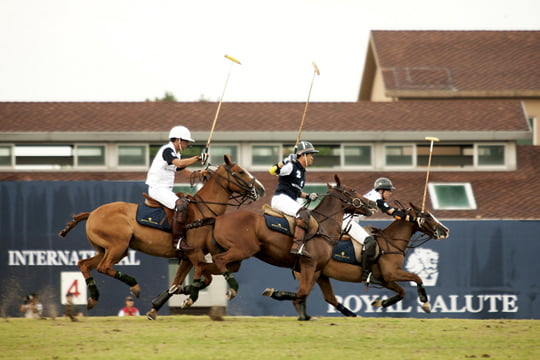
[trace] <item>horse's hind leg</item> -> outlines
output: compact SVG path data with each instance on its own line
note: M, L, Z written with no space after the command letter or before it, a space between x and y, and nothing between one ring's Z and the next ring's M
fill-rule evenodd
M125 255L125 251L123 248L121 253L112 249L105 250L105 255L99 264L97 268L98 272L109 276L121 281L126 284L130 287L130 292L138 298L140 295L140 287L136 279L127 274L121 272L113 269L113 265L119 262Z
M99 291L96 283L91 274L91 271L94 270L102 259L104 255L103 253L99 253L91 258L84 259L79 261L78 266L85 280L89 294L87 305L88 310L92 309L97 303L99 299Z

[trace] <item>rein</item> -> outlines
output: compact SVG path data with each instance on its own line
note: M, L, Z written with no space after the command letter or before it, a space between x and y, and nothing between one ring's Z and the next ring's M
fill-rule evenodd
M187 194L186 198L188 202L196 205L200 213L204 214L204 207L212 213L213 217L217 217L218 215L210 205L215 205L234 206L239 207L249 200L255 201L250 197L250 193L253 192L253 185L256 180L253 178L249 183L237 177L229 165L223 165L227 173L227 177L220 174L215 170L206 170L210 175L210 177L216 175L227 181L227 186L223 185L218 179L214 180L216 184L229 194L229 202L222 202L208 201L203 198L197 193L192 196ZM213 224L213 221L206 221L206 219L212 219L212 217L203 217L202 219L198 219L187 225L187 229L190 229ZM239 193L235 195L235 191L233 191L228 187L231 183L246 191L244 194ZM193 172L190 181L192 187L198 174L199 175L199 179L205 181L209 180L204 176ZM230 203L233 199L236 203Z
M377 236L381 236L386 244L387 250L381 249L381 255L388 254L401 254L405 257L407 250L416 248L424 244L430 240L433 239L433 235L427 234L420 224L421 222L421 215L416 214L417 218L415 225L418 231L423 232L415 238L409 237L409 239L401 238L393 238L389 239L385 234L383 230L377 229L378 231ZM403 250L393 243L392 241L396 242L399 241L405 242L407 244ZM389 250L392 248L396 249L396 251Z
M343 207L341 207L336 211L328 215L323 213L316 208L311 210L312 214L317 214L319 218L315 217L320 224L327 220L331 220L335 222L341 230L341 223L333 218L336 214L343 211ZM331 196L336 198L346 205L351 205L357 208L366 206L362 200L358 198L353 198L353 200L349 200L347 197L343 197L333 192L329 192L323 196ZM319 236L326 238L327 242L333 243L333 238L329 235L323 232L318 231L311 237ZM335 187L333 188L341 194L346 194L350 196L349 192L346 191L340 187ZM359 201L361 205L356 205ZM341 231L340 236L344 233Z
M218 214L208 205L217 205L234 206L239 207L249 200L253 201L249 194L252 192L253 184L255 181L255 177L248 183L243 180L238 178L228 165L223 165L227 173L227 177L220 174L215 171L208 171L212 176L216 175L227 181L227 186L224 185L216 179L214 182L229 194L229 201L225 203L204 200L197 192L193 197L188 198L188 202L196 204L198 209L202 214L203 210L200 204L205 205L207 209L211 211L214 216ZM228 188L231 183L246 191L244 194L238 193L234 195L236 193ZM191 184L193 187L194 181L194 176L191 177ZM231 203L230 201L235 201L235 203Z

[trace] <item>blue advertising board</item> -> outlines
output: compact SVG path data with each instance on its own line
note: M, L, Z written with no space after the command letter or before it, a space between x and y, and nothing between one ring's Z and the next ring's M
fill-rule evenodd
M498 220L470 221L442 220L450 230L450 238L439 241L432 240L415 249L411 249L406 258L404 268L417 274L424 280L432 311L429 315L423 312L417 299L415 285L401 282L407 292L405 299L399 303L385 309L375 309L370 305L374 298L392 297L394 293L385 289L370 288L368 292L363 285L331 280L336 294L342 303L358 315L367 317L478 318L540 319L540 288L537 277L540 272L540 263L536 258L540 252L540 220L522 221ZM92 210L105 203L116 201L140 203L146 186L141 182L85 181L77 182L13 182L0 182L0 243L2 247L2 256L0 260L0 316L20 316L19 306L26 294L39 292L47 311L60 313L65 291L77 292L81 309L87 300L86 287L77 266L77 260L94 255L94 251L86 239L84 223L80 223L66 238L59 238L58 233L75 214ZM232 315L269 316L296 316L291 302L280 302L260 295L266 287L296 292L297 283L289 269L274 267L254 258L244 261L239 272L235 275L241 285L237 297L228 303L227 314ZM151 308L151 299L169 286L168 260L131 251L115 268L136 278L142 289L141 298L135 302L142 312ZM129 291L127 285L94 271L94 277L100 289L101 295L98 305L91 311L91 315L116 315ZM308 315L317 316L343 316L325 302L316 284L307 302ZM366 221L364 225L387 226L389 221ZM167 314L165 307L160 313Z

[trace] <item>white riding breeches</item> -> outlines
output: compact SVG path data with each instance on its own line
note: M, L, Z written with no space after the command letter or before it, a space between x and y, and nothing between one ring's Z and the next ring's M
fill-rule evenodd
M281 195L276 195L272 197L271 202L271 207L275 209L283 212L288 215L295 216L299 210L303 205L284 194L279 194Z
M351 238L360 244L363 245L365 238L369 236L368 232L353 219L352 222L350 217L346 215L342 223L342 230L346 231L345 230L349 229L347 233Z
M174 192L170 189L165 187L153 187L149 186L148 190L148 194L153 198L168 208L174 210L175 208L176 202L178 198Z

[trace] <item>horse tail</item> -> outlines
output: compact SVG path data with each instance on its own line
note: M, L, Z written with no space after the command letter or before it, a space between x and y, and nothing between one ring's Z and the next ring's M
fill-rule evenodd
M70 231L80 222L87 219L90 215L90 212L85 212L73 216L73 220L67 223L65 228L59 232L59 236L64 237L66 236L69 231Z

